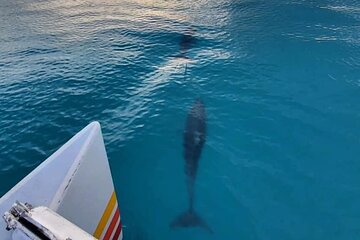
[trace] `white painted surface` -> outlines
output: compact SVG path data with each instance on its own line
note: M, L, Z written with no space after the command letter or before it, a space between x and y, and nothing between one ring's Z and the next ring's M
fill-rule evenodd
M100 219L114 190L114 188L105 148L101 132L100 125L96 124L89 140L86 144L86 146L80 154L83 160L79 162L76 173L72 178L66 193L59 200L61 202L58 208L57 212L86 231L92 234L95 230Z
M48 230L59 240L75 239L88 240L96 240L96 239L66 219L56 213L45 207L38 207L31 210L31 217L38 223L43 226Z
M113 190L113 185L102 136L99 123L94 121L76 135L22 180L0 199L0 215L9 210L15 201L27 202L35 206L46 206L59 213L89 233L92 234L95 229L110 196ZM0 240L11 240L11 233L5 230L5 222L0 220Z

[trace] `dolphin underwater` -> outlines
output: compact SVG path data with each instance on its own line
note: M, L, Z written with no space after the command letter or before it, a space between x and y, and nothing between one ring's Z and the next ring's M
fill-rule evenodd
M192 46L195 42L196 38L191 34L188 33L183 35L182 36L180 43L180 57L187 58L187 56L186 56L188 51Z
M186 32L182 34L179 45L180 47L180 53L175 57L180 58L186 59L190 58L186 55L191 47L195 44L197 40L195 36L195 32L197 32L193 29L191 28L186 31Z
M174 228L177 227L201 227L212 233L212 231L205 221L195 212L194 205L194 186L196 178L198 166L201 154L206 138L206 116L205 107L203 103L200 99L197 99L192 106L188 113L184 133L183 143L184 151L185 169L187 189L188 190L189 206L187 210L176 218L171 222L170 227Z

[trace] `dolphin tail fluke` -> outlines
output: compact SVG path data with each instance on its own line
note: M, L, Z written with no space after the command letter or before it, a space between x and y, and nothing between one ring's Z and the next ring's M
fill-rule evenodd
M188 210L177 217L170 225L171 228L184 227L200 227L206 230L211 233L213 233L212 229L211 229L205 221L195 212L191 210Z

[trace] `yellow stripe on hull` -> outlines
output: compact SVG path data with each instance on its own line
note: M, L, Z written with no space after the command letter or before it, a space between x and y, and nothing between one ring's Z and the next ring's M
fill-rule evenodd
M102 216L94 233L93 232L93 236L99 239L102 234L107 223L108 222L111 215L111 213L112 213L117 201L115 191L114 191L111 196L106 208Z

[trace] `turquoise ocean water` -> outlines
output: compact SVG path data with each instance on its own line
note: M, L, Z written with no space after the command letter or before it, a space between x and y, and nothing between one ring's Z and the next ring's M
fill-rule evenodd
M324 0L314 1L276 0L272 1L228 0L121 0L117 1L79 0L0 0L0 196L7 191L77 132L90 122L96 119L101 123L120 206L125 239L141 240L156 239L274 239L360 239L360 2L353 0ZM196 185L195 208L211 227L214 233L210 234L198 228L171 230L168 224L187 207L182 141L187 111L196 97L201 97L206 106L208 133L200 162Z

